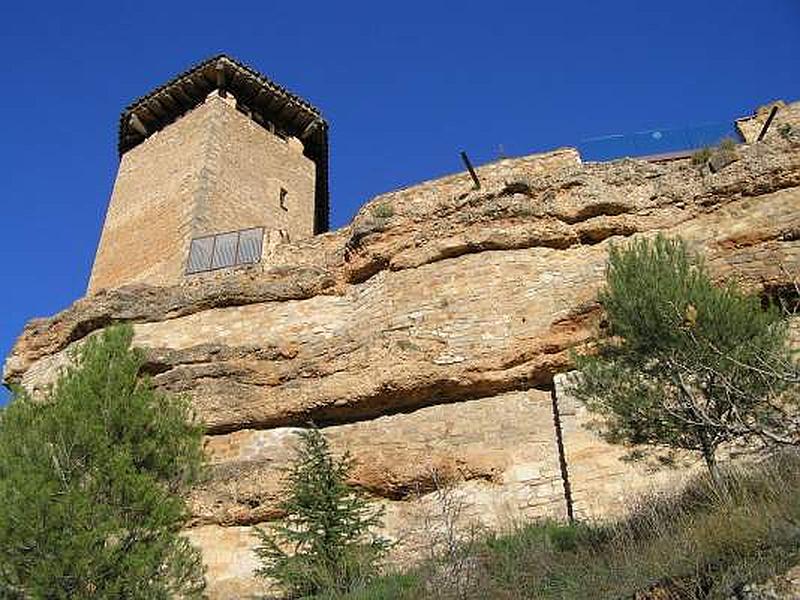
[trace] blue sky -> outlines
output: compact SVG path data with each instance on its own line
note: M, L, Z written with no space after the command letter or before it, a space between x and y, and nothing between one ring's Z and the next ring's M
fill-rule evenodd
M0 301L0 358L5 356L28 318L53 314L83 295L117 165L115 138L118 113L131 101L196 62L218 52L228 52L318 105L331 124L332 227L342 226L374 194L460 169L458 151L465 148L476 162L552 149L608 134L731 120L774 98L800 99L800 0L724 0L509 2L418 2L235 2L115 2L17 2L4 6L0 34L0 62L2 133L0 164L2 170L0 271L6 290Z

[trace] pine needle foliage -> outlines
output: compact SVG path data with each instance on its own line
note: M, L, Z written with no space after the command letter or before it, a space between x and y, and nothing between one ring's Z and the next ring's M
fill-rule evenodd
M0 415L0 599L79 599L98 598L133 599L202 598L205 584L199 552L178 534L188 512L179 493L198 476L202 458L202 430L194 422L187 400L156 393L147 379L138 377L144 359L138 351L131 350L132 328L118 325L89 340L72 357L73 366L66 368L45 397L35 400L19 389Z
M381 525L384 510L371 506L361 492L346 483L354 464L349 452L338 458L333 455L323 434L314 426L298 433L299 441L294 459L286 474L285 498L280 506L287 516L282 522L254 530L259 542L256 552L262 562L258 575L277 581L291 597L303 597L325 591L346 592L357 588L376 576L379 563L391 544L373 531Z
M715 454L722 443L735 441L780 444L797 444L798 368L789 351L787 321L775 307L764 308L760 298L743 293L734 285L715 286L700 257L689 252L683 240L658 237L652 240L638 239L626 247L611 247L606 276L606 286L599 298L608 322L607 335L598 342L596 353L576 359L581 374L573 380L573 393L601 418L602 432L609 441L632 446L643 444L700 452L713 477L718 477Z

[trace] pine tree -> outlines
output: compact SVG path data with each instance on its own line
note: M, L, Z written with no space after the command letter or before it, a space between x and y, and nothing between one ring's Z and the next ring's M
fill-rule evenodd
M683 241L659 237L652 241L640 239L626 248L611 247L605 288L599 296L608 324L607 335L597 344L596 353L577 358L580 375L573 380L573 394L601 417L605 437L612 442L633 446L643 444L700 452L713 478L718 479L717 450L723 442L761 442L771 444L794 444L800 441L797 416L799 372L788 347L787 322L778 309L764 306L758 297L743 293L733 284L715 287L700 257L691 254Z
M132 599L201 598L205 583L199 552L178 534L187 514L180 492L197 477L202 459L201 428L193 422L187 400L156 394L147 379L138 377L144 359L139 352L130 350L131 327L114 327L87 341L72 357L73 366L66 369L44 398L34 400L18 389L9 405L0 414L0 598L63 599L105 598Z
M280 506L287 515L282 523L276 523L266 529L256 528L255 533L260 543L256 551L262 562L258 575L278 581L292 596L304 596L326 590L349 591L371 579L377 572L378 563L389 548L389 542L372 531L381 524L383 511L371 507L366 499L358 490L347 485L346 481L353 467L353 460L348 453L338 459L332 454L327 441L319 430L313 427L298 433L299 441L294 460L287 472L285 499Z

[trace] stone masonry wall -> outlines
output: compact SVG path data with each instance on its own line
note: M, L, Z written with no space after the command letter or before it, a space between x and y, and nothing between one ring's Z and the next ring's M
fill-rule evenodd
M323 428L335 452L350 451L357 464L351 483L366 488L385 509L383 535L401 544L393 559L411 563L424 552L427 538L426 521L435 515L436 507L431 493L437 481L458 481L457 492L465 502L464 522L474 521L494 530L510 527L521 518L565 518L565 507L557 453L552 434L550 393L530 390L461 403L433 406L405 414L388 415L373 420ZM194 492L192 499L196 522L187 535L202 548L218 597L227 598L263 591L241 570L258 564L252 551L254 524L281 516L273 509L282 485L277 473L289 463L294 442L293 427L264 430L244 430L209 438L207 449L212 459L211 482ZM255 515L253 506L272 507Z
M289 234L290 240L312 236L314 231L315 163L304 155L302 142L295 138L282 139L222 101L215 123L214 147L209 150L208 173L208 190L203 194L198 194L194 228L196 236L245 228L256 224L265 226L268 230L283 230ZM285 209L280 206L280 189L286 190Z
M175 273L182 272L185 262L185 252L192 234L191 219L194 192L198 187L208 142L208 132L213 116L204 104L177 121L174 125L154 134L145 142L122 156L107 212L88 288L90 293L103 288L115 287L121 281L148 281L156 285L175 282Z
M191 492L192 519L186 534L203 549L213 598L241 597L264 589L255 579L252 528L279 517L280 470L289 459L295 429L316 421L338 452L350 449L358 464L352 480L386 508L385 534L401 540L395 559L412 561L426 544L425 517L435 511L436 478L451 480L469 508L467 515L496 530L521 519L566 515L565 465L576 515L590 518L619 514L633 493L653 485L674 485L686 474L650 473L642 466L619 461L621 453L586 428L589 414L563 394L551 397L555 379L570 368L570 353L596 336L601 315L595 296L602 285L608 248L637 236L680 236L704 256L713 275L765 295L790 297L800 276L800 139L780 135L736 148L736 160L715 173L686 159L658 164L630 160L582 165L572 149L495 163L481 169L482 188L475 191L466 173L380 196L365 205L352 224L336 232L276 245L268 262L164 286L135 285L97 292L55 316L30 322L4 366L4 379L41 392L68 361L68 352L112 321L133 323L135 344L146 351L146 370L159 390L188 394L206 425L211 478ZM561 425L561 449L555 430L556 417Z
M286 231L292 239L313 235L315 164L303 155L301 142L293 138L283 140L252 121L214 93L204 103L123 155L108 210L89 285L89 292L139 282L160 285L178 284L184 279L190 240L195 237L253 227ZM280 205L281 189L286 190L285 211Z
M626 458L627 449L601 442L594 427L592 416L584 405L574 399L569 392L567 374L558 374L554 379L556 402L554 406L560 423L563 457L566 467L565 478L568 482L570 493L569 499L575 518L583 520L606 516L618 516L639 495L669 486L678 486L697 471L698 463L695 457L687 456L678 468L655 468L652 462L632 462Z

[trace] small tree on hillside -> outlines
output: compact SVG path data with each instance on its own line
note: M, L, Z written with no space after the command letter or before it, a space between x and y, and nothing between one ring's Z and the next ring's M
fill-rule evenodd
M293 463L287 472L286 498L281 505L286 514L284 521L265 529L255 528L255 534L261 542L256 551L263 564L258 575L276 580L292 595L301 597L327 590L343 592L351 590L375 576L379 562L389 548L389 542L372 531L381 524L383 511L370 506L367 500L358 490L347 485L346 481L353 467L353 461L348 453L337 459L331 452L326 439L318 429L313 427L298 433L299 443Z
M21 390L0 414L0 598L82 599L95 598L156 599L201 597L205 585L200 555L179 532L187 513L180 493L196 477L202 457L200 428L192 423L187 401L155 393L147 380L138 377L143 360L140 353L129 349L132 333L129 327L116 327L88 341L74 357L74 366L66 369L45 398L33 401Z
M716 456L719 445L731 441L758 441L774 444L798 443L798 369L788 349L787 322L775 307L763 308L759 298L742 293L732 284L721 287L714 286L700 258L689 253L683 241L659 237L652 241L639 239L626 248L611 247L606 285L599 297L608 322L607 334L598 344L596 353L578 358L579 376L573 379L573 393L602 418L603 432L608 441L630 445L646 444L700 452L714 480L719 480Z

